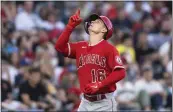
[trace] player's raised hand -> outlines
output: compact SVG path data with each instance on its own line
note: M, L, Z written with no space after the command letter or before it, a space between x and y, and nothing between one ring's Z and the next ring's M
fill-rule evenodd
M82 18L80 16L80 9L78 9L75 13L75 14L70 17L68 24L69 25L74 28L82 22Z

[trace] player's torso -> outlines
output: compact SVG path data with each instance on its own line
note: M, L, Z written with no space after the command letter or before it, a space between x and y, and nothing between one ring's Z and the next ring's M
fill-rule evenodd
M105 40L101 41L101 42L94 46L88 46L88 44L86 43L80 46L79 47L76 56L77 67L78 75L81 87L83 88L84 85L89 83L94 82L100 81L106 78L109 73L110 75L111 70L108 65L107 63L107 59L108 55L106 51L106 47L107 43Z

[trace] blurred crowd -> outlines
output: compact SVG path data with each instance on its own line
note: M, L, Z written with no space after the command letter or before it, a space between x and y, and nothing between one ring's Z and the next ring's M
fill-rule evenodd
M56 51L54 47L56 41L66 25L70 16L79 8L81 9L81 17L84 19L91 14L95 13L106 16L111 19L115 30L113 35L109 42L117 48L121 56L127 71L125 79L117 83L117 89L115 92L114 96L117 102L119 110L172 110L172 39L171 35L172 27L172 2L164 2L160 1L154 2L150 1L146 2L100 2L64 2L52 1L43 2L39 1L31 2L12 1L8 2L4 1L1 4L1 67L2 72L1 77L1 93L2 108L5 110L32 110L71 111L76 111L80 103L81 93L77 77L77 73L74 59L64 58L62 54ZM88 41L88 36L84 29L83 24L80 24L73 32L70 38L70 42L74 42L83 40Z

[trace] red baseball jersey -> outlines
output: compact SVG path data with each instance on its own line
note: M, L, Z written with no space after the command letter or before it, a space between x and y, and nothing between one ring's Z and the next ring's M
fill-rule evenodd
M124 68L120 57L118 52L115 47L110 44L105 40L101 40L100 42L93 46L89 46L88 42L83 41L74 43L68 43L68 51L64 54L70 58L76 59L77 69L80 86L81 90L83 91L85 85L86 85L92 82L95 82L104 80L114 69L119 68ZM113 92L115 89L116 91L116 84L112 84L111 86L107 87L105 87L101 93L106 93Z

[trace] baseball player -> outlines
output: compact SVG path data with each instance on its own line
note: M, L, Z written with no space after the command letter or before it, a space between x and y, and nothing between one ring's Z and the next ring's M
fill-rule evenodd
M71 16L66 27L58 39L55 46L56 50L62 53L66 57L76 59L77 69L80 86L81 91L83 92L82 99L82 100L78 109L78 111L115 111L116 109L116 105L117 105L115 100L113 97L113 93L116 89L116 83L125 77L125 70L118 52L115 48L115 47L109 44L106 40L110 38L112 35L113 31L113 27L111 21L105 16L100 16L96 14L93 14L88 17L84 22L85 29L86 31L89 35L89 40L88 42L84 41L73 43L69 43L69 39L70 35L76 26L80 24L82 20L80 16L80 10L78 9L75 14Z

